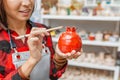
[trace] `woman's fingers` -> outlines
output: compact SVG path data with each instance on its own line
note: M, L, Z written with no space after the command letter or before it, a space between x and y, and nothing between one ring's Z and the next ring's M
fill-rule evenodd
M78 58L81 54L83 52L77 52L74 50L73 50L69 53L62 53L58 47L58 45L56 45L56 50L57 54L64 58L69 59L69 60Z
M71 59L69 60L73 59L73 55L77 52L74 50L72 50L71 53L67 53L66 56L67 54L67 59Z
M69 60L73 59L77 59L81 54L81 52L77 52L74 50L70 53L65 54L68 55L67 58L67 59L71 59Z
M43 38L45 35L49 35L49 34L46 30L46 28L32 28L31 33L29 33L33 36L32 37L42 36Z
M34 43L35 43L38 42L36 43L42 42L44 36L49 35L49 34L46 30L46 28L41 28L33 27L28 38L28 42L29 40L32 41Z
M78 52L72 56L74 57L72 58L77 59L82 53L81 52Z

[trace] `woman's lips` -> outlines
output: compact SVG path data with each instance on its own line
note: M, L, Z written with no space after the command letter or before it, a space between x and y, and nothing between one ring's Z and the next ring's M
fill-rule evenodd
M23 16L29 16L30 12L31 12L30 8L29 10L22 10L18 12L22 13Z

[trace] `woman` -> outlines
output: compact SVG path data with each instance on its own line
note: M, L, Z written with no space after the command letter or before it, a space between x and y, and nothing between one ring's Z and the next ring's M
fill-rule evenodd
M78 58L76 57L80 56L80 52L75 52L74 49L71 53L65 54L61 52L60 51L56 45L56 50L54 51L52 44L52 42L49 34L46 30L45 26L41 24L35 24L29 20L34 8L34 5L35 1L33 0L0 0L0 80L44 80L57 80L62 74L65 70L67 63L67 59ZM14 38L21 35L25 35L26 34L30 34L29 37L26 37L22 39L17 40Z

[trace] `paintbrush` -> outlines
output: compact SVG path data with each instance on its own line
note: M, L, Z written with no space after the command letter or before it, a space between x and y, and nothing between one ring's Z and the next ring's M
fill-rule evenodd
M52 28L46 30L46 31L50 31L57 30L63 28L63 26L60 26ZM16 37L14 38L16 39L21 39L29 36L31 34L25 34L27 35L23 35Z

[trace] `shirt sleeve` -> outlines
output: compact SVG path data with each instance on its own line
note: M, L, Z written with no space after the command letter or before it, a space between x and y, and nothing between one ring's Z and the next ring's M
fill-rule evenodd
M56 80L61 77L64 72L65 72L67 65L67 63L59 70L56 69L55 64L52 60L51 65L51 69L50 76L51 80Z
M8 57L9 54L0 50L0 80L21 80L21 76L18 74L18 70L16 69L15 68L13 65L10 64L12 64L11 61L10 57Z
M22 79L18 73L18 71L16 70L13 71L5 75L1 73L0 74L0 80L21 80Z

